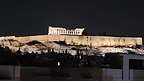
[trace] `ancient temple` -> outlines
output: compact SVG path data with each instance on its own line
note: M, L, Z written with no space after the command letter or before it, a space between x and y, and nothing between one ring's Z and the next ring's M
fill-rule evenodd
M68 29L61 27L55 27L49 26L48 33L48 35L82 35L82 34L84 30L84 28L78 28L72 29Z

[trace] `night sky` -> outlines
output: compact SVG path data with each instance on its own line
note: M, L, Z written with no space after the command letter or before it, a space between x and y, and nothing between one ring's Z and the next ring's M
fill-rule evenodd
M132 36L139 36L144 35L144 5L142 1L141 2L136 0L107 0L97 0L93 1L89 0L85 1L79 0L74 1L74 0L70 1L70 0L65 1L59 0L57 1L51 0L1 0L0 3L0 36L5 35L18 35L16 36L23 35L32 35L47 34L47 29L49 25L68 26L72 27L77 26L84 26L89 34L97 35L102 34L103 34L105 31L107 35L113 35Z

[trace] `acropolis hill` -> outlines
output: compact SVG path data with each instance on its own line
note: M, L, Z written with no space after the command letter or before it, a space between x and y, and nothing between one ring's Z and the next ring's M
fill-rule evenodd
M79 36L63 35L35 35L37 36L33 36L19 37L15 37L15 39L22 42L22 43L26 43L30 41L35 40L42 42L55 41L64 41L67 43L65 44L76 45L87 45L91 46L90 45L95 47L100 46L129 46L142 45L142 38L140 37L119 37L103 36Z
M24 52L27 51L29 52L40 51L48 49L59 49L65 50L67 49L72 50L72 48L76 48L80 46L88 48L101 49L102 49L103 52L106 48L100 48L103 47L113 47L109 49L116 50L113 48L118 47L125 47L124 51L129 49L126 48L129 48L138 46L143 46L143 44L142 37L121 37L103 36L87 36L82 34L84 29L85 28L68 29L62 28L64 27L51 27L50 25L47 35L42 35L28 36L18 37L12 36L0 37L0 45L3 47L9 46L8 47L15 52L19 50L19 49ZM137 51L144 52L143 49L143 48ZM34 45L29 44L34 41L38 41L34 43L32 44ZM57 42L63 42L64 44L64 45L60 43ZM115 51L122 51L119 49ZM38 43L39 42L41 43Z
M48 35L43 35L27 36L20 37L10 36L4 37L0 37L0 39L5 39L3 38L7 39L8 38L17 40L21 42L22 43L26 43L30 41L36 40L41 42L56 41L64 41L67 43L65 44L74 45L87 45L91 46L90 45L95 47L100 46L130 46L141 45L143 44L142 39L142 37L120 37L104 36L86 36L82 35L82 33L84 29L85 28L78 28L74 30L75 29L69 30L67 30L63 28L59 27L52 27L50 26L48 31ZM59 30L62 31L66 30L66 33L62 33L62 35L59 31ZM79 34L73 34L74 31L75 33L75 30L79 32Z

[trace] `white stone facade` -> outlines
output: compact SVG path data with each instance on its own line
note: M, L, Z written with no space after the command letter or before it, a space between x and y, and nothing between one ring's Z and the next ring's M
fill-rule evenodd
M68 29L60 27L55 27L49 26L48 35L82 35L82 34L84 30L84 28L80 28L72 29Z

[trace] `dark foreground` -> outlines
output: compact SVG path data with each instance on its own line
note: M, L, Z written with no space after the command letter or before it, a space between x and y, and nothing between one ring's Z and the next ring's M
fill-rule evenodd
M118 69L102 68L89 68L85 67L81 68L63 68L57 67L53 68L47 67L37 67L31 66L33 67L27 66L0 66L0 81L121 81L123 80L122 73L122 69ZM130 75L129 80L132 81L144 81L144 70L130 70Z

